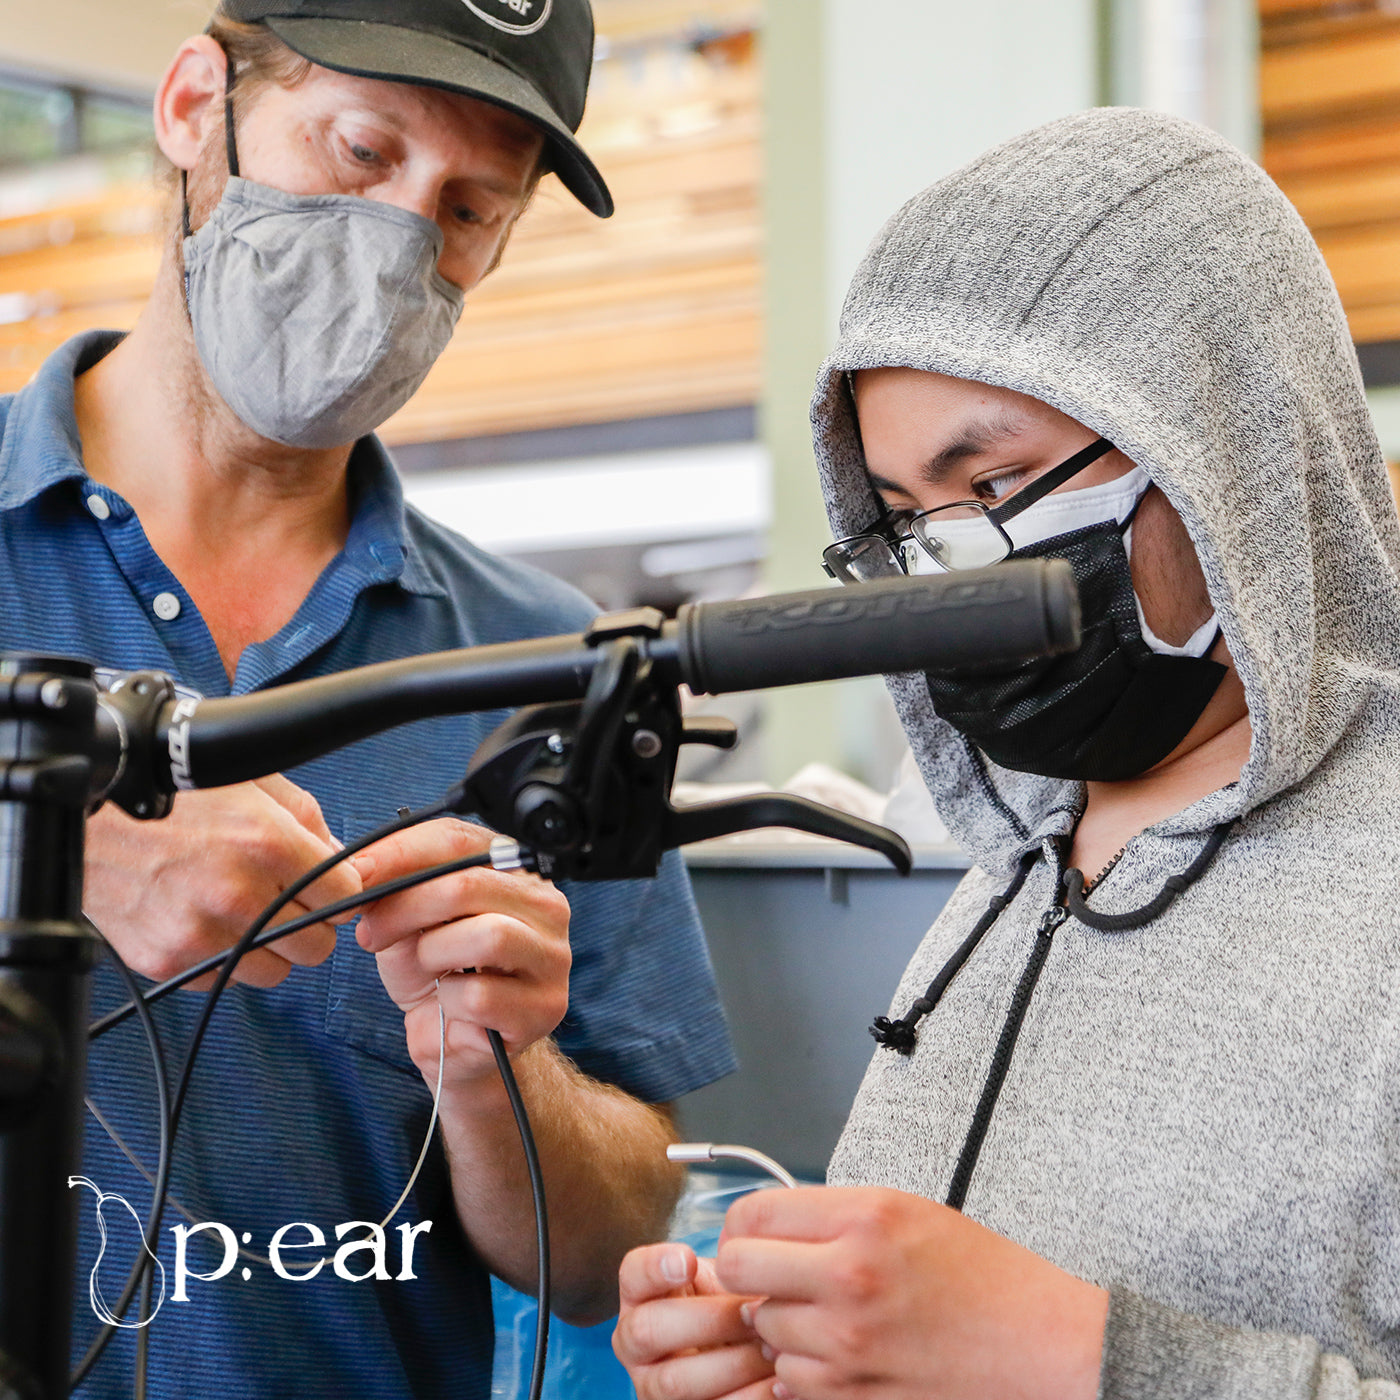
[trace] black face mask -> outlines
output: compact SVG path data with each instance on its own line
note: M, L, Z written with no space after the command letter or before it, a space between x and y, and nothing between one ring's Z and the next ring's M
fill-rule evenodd
M1146 645L1138 624L1131 572L1121 533L1128 526L1111 520L1049 539L1013 553L1010 558L1059 557L1069 559L1079 588L1083 621L1083 643L1077 652L1009 669L926 673L934 711L1002 767L1055 778L1112 781L1138 776L1162 760L1185 738L1228 672L1226 667L1208 659L1157 654Z

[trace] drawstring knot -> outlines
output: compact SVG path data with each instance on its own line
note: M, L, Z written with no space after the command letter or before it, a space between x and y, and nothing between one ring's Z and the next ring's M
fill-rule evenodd
M894 1019L884 1016L877 1016L869 1029L870 1033L880 1045L907 1056L912 1054L917 1040L916 1023L906 1018Z

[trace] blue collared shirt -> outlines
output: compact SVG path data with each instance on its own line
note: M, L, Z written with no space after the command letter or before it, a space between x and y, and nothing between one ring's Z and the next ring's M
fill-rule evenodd
M402 1015L384 992L374 961L343 927L333 956L270 990L229 987L201 1053L180 1131L160 1256L167 1270L167 1297L150 1331L152 1397L487 1397L493 1336L488 1278L456 1222L445 1160L436 1142L415 1188L388 1231L387 1281L345 1282L326 1265L313 1280L283 1281L266 1262L273 1233L294 1221L316 1225L334 1248L338 1224L381 1220L407 1181L424 1135L432 1097L406 1051ZM596 611L575 591L532 568L491 556L405 505L393 467L375 438L358 443L349 463L353 519L347 541L286 627L243 652L231 684L199 609L151 547L130 503L85 473L73 404L73 379L114 346L118 336L95 332L62 346L21 393L0 400L0 573L6 579L0 649L69 654L121 669L161 669L205 696L239 694L363 664L452 648L578 631ZM571 886L571 1007L555 1038L584 1071L650 1102L668 1101L728 1073L735 1064L686 877L673 854L658 880ZM304 765L288 775L318 798L331 830L344 841L444 794L503 713L418 721ZM93 1044L88 1092L133 1154L153 1170L158 1146L148 1048L134 1019ZM81 1170L104 1191L123 1195L144 1219L150 1186L90 1117ZM187 1224L225 1223L248 1251L222 1279L200 1282L225 1256L215 1231L188 1237L186 1302L173 1302L174 1224ZM74 1323L75 1358L97 1330L87 1288L99 1245L92 1194L84 1192ZM99 1276L108 1302L115 1301L139 1243L131 1217L108 1205L110 1235ZM131 1394L132 1332L119 1333L80 1395L115 1398ZM155 1008L169 1059L179 1066L203 998L182 992ZM94 974L94 1015L126 1000L110 966ZM403 1225L433 1221L413 1247L413 1280L400 1281ZM344 1260L349 1273L369 1273L374 1258L363 1250ZM317 1250L283 1255L290 1271L315 1262ZM290 1231L285 1243L305 1243L305 1229Z

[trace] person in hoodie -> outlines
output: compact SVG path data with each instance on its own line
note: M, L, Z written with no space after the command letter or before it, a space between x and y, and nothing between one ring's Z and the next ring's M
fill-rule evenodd
M877 236L855 279L812 405L817 454L836 544L826 554L838 575L986 562L1009 554L1068 557L1081 587L1086 639L1079 653L1009 673L892 676L892 692L940 814L976 862L907 968L824 1187L755 1193L733 1206L713 1264L673 1244L636 1251L624 1262L617 1347L644 1400L991 1397L1381 1400L1400 1396L1400 941L1395 935L1400 734L1400 531L1341 307L1316 246L1283 196L1254 164L1207 129L1161 114L1106 108L1057 121L1006 143L912 199Z

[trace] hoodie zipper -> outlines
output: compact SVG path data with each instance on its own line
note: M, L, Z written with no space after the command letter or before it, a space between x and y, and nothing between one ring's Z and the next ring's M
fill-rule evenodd
M961 1211L1005 1079L1026 1012L1051 949L1055 933L1070 915L1062 903L1057 902L1045 910L1038 925L1035 943L1019 982L996 1046L991 1064L975 1113L956 1166L946 1201L950 1207ZM1063 852L1057 848L1056 889L1060 891L1063 875Z

